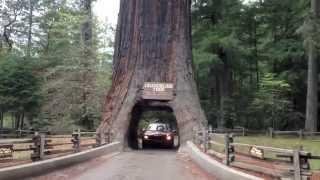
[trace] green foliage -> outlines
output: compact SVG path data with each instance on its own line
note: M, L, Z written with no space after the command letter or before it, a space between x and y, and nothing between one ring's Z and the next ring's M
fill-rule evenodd
M25 112L30 112L34 111L39 108L41 100L40 87L40 80L37 76L34 71L32 62L26 60L20 57L12 55L7 55L0 64L0 108L2 111Z
M34 9L32 19L31 28L29 25L30 6L26 3L21 1L11 0L8 9L5 13L0 15L0 22L10 22L6 30L0 27L0 61L3 72L0 79L8 78L7 72L16 72L11 79L18 78L27 78L15 82L22 94L18 96L11 88L3 87L1 98L1 112L12 111L28 111L28 114L23 114L15 119L16 128L31 127L38 129L71 129L80 127L84 129L95 129L99 124L104 96L111 82L112 62L112 50L113 43L110 39L115 31L109 26L97 21L90 11L85 7L83 3L92 3L92 0L80 1L73 0L67 1L53 1L41 0L31 1ZM92 31L85 41L84 34L85 25ZM27 87L29 80L34 82L37 89L31 89L31 87ZM35 80L26 74L27 71L40 78ZM8 40L2 36L5 30ZM28 100L23 95L30 96ZM29 37L31 37L31 44L29 44ZM16 12L17 19L14 18ZM36 93L31 96L31 92ZM42 98L37 95L41 94Z
M261 80L260 87L255 96L250 106L249 107L250 111L249 116L252 116L252 121L248 123L248 127L255 128L265 129L268 127L283 129L283 127L279 127L280 125L280 121L286 119L288 113L291 113L292 109L292 103L287 97L291 92L291 88L289 84L283 80L274 77L274 74L266 74ZM259 119L254 118L258 117Z
M238 0L198 0L193 2L193 43L194 63L196 68L197 82L202 105L205 110L209 123L216 126L222 123L225 127L243 126L254 129L272 126L278 129L297 129L303 127L305 107L306 81L306 70L307 70L303 40L295 31L303 24L304 18L309 10L309 2L298 0L287 0L281 1L275 0L255 1L248 3ZM315 27L303 26L302 31L311 38L310 31L316 34Z

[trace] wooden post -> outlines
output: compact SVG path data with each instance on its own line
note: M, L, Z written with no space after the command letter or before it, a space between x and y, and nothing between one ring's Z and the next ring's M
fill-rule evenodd
M17 132L19 138L23 137L22 136L22 130L20 129L18 129Z
M294 150L293 157L294 173L294 180L301 180L301 175L300 160L300 151L298 150Z
M269 130L269 135L272 139L274 136L274 132L273 128L270 127Z
M80 150L81 146L81 130L82 129L78 128L78 152L80 152L81 148Z
M40 136L40 141L39 156L40 160L43 160L44 159L45 145L45 136L46 135L42 134Z
M208 150L211 150L212 149L211 138L211 137L208 133Z
M212 125L209 125L209 130L207 135L208 147L209 150L213 148L212 147L211 144L212 146L211 141L211 135L213 132L213 130Z
M303 139L304 135L303 137L303 129L300 129L299 134L299 138L302 139Z
M72 137L71 141L73 144L74 152L80 152L80 132L78 129L78 132L74 132L72 135Z
M235 159L235 149L233 144L231 143L234 143L234 136L235 135L231 134L228 136L229 142L229 150L228 148L229 152L229 163L234 161Z
M229 156L229 144L230 146L229 138L229 134L226 134L225 137L225 163L228 167L230 164L230 162L229 159L230 161Z
M33 143L34 145L31 147L33 151L33 154L32 152L31 157L32 161L35 161L44 159L45 143L45 137L44 135L40 135L39 132L35 132L33 139L32 137Z
M209 125L209 133L213 133L213 130L212 125Z

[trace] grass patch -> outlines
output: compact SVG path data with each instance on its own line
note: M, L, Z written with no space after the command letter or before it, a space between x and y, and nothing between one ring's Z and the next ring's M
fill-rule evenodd
M241 143L258 145L263 146L268 146L280 148L291 149L296 149L302 146L305 151L310 152L314 155L320 155L320 141L318 140L310 140L306 139L302 140L298 138L282 138L278 137L273 139L265 136L257 136L255 137L237 137L236 136L235 141ZM320 170L320 160L313 160L309 163L311 163L311 168L314 170Z
M12 120L13 122L12 116L8 113L4 113L3 122L3 128L12 128Z

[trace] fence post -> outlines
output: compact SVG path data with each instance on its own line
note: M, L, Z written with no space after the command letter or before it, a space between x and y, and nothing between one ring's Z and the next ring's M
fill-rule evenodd
M39 153L40 151L38 145L39 144L38 141L39 136L38 132L35 132L33 138L32 136L33 146L31 144L30 148L34 151L33 152L31 155L31 160L34 161L38 160L39 158Z
M209 133L212 133L213 130L212 125L209 125Z
M230 141L229 143L230 138L229 140L229 134L226 134L225 137L225 163L228 167L230 165L229 156L229 149Z
M30 148L34 151L33 152L31 155L32 162L33 161L35 161L44 159L45 143L45 135L40 135L39 132L35 132L34 137L32 138L34 146Z
M303 139L303 129L300 129L299 132L299 138L302 139Z
M44 134L40 134L40 160L43 160L44 159L45 145L46 144L45 135Z
M232 143L234 142L233 135L234 134L226 134L225 137L225 151L226 159L225 163L227 166L231 165L229 164L235 160L235 151L234 147Z
M17 135L20 139L22 136L22 131L23 130L19 129L17 131Z
M207 146L208 150L212 149L211 139L211 135L209 133L208 136L208 148Z
M80 152L80 139L81 133L79 129L78 130L78 131L73 133L72 136L71 142L73 143L73 147L75 152Z
M308 160L308 156L300 156L300 168L303 170L308 170L306 171L310 170L310 165ZM303 149L303 146L300 146L299 150L302 151L303 151L304 147Z
M270 127L269 130L269 135L272 139L274 136L274 132L273 128Z
M294 150L293 154L293 158L294 172L294 180L301 180L301 175L300 160L300 151L298 150Z

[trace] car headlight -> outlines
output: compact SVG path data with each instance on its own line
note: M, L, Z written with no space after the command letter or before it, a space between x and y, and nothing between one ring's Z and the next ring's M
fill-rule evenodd
M170 135L167 135L166 138L166 140L170 141L172 138Z
M144 139L148 139L149 138L146 134L144 137Z

